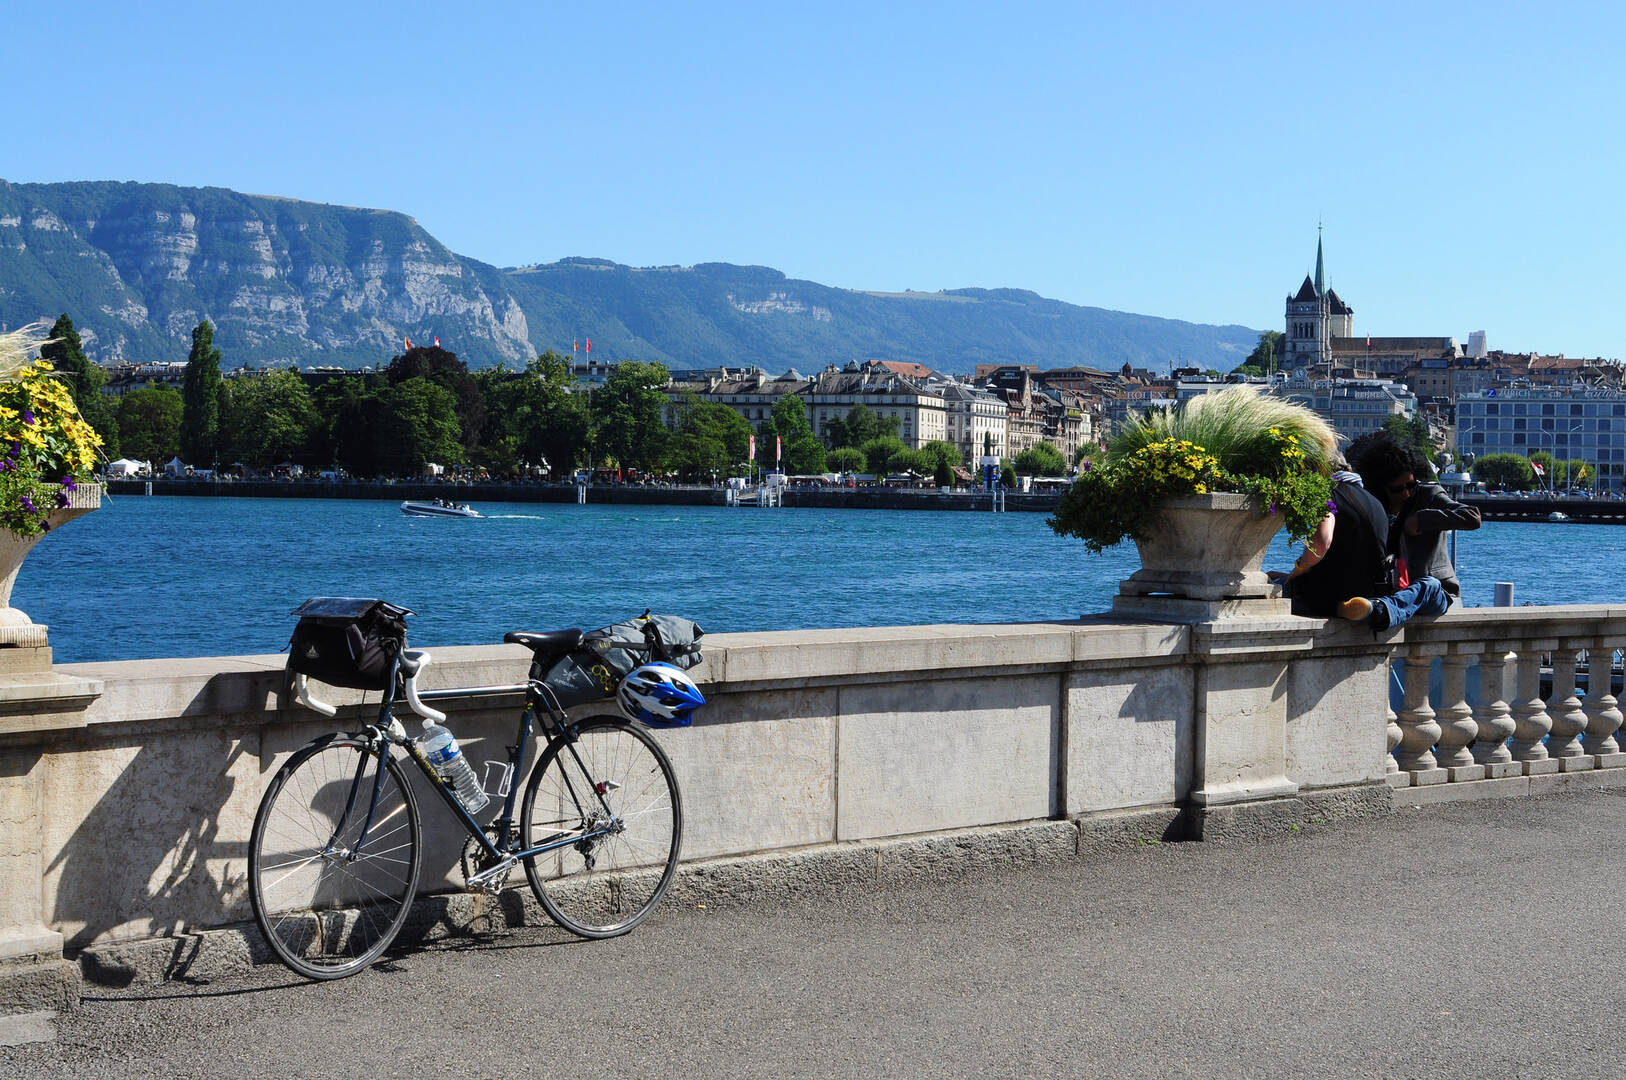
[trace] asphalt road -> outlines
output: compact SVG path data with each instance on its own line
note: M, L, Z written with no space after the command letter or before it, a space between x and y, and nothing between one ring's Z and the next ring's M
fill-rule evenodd
M1626 994L1618 968L1626 861L1620 854L1626 797L1602 792L1407 810L1386 819L1311 828L1271 841L1132 846L1053 867L942 878L904 888L809 896L789 905L668 909L624 939L581 943L550 931L524 931L408 952L341 983L308 984L273 966L225 983L92 992L79 1013L59 1019L57 1041L0 1050L0 1077L719 1076L780 1077L1617 1077L1626 1074Z

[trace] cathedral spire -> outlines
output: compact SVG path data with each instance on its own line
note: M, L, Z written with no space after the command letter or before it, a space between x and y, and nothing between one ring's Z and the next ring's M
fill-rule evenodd
M1320 224L1318 222L1318 238L1316 264L1314 282L1315 290L1318 295L1325 295L1326 290L1323 263L1323 254Z

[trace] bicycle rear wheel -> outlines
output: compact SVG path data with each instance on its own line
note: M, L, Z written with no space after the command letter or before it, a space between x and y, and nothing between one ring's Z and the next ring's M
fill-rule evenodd
M645 729L618 717L601 716L582 721L575 741L557 740L548 746L530 776L522 804L520 823L523 846L528 848L566 837L609 830L525 860L526 873L536 897L549 916L564 929L586 938L604 938L626 933L644 919L663 896L676 870L682 834L681 798L668 756Z
M274 777L258 809L249 852L249 889L256 921L273 951L292 970L311 979L326 980L348 976L372 963L392 942L404 922L413 899L420 863L420 823L415 798L398 763L384 752L383 762L364 737L335 735L299 750ZM380 766L385 770L383 785L366 837L358 852Z

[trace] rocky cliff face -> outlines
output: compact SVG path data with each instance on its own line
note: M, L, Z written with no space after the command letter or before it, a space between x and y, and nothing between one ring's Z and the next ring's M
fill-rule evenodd
M475 265L452 253L405 215L244 195L230 191L133 184L0 185L0 316L9 326L67 311L75 320L94 359L104 362L185 358L192 328L206 316L216 327L215 340L232 363L381 364L401 350L403 339L437 337L475 366L505 360L520 365L533 356L526 314L492 271L481 281Z

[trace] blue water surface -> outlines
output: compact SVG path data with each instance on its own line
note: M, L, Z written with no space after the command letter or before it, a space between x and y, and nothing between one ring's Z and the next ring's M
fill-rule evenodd
M601 626L649 609L691 617L709 632L936 623L1067 619L1108 610L1118 582L1139 566L1132 544L1093 556L1077 541L1053 535L1044 514L485 503L483 520L408 518L392 501L121 496L43 539L21 568L12 603L47 625L57 662L278 652L287 641L293 607L315 595L377 596L412 608L411 640L421 647L496 642L507 631ZM1495 581L1513 581L1517 603L1598 603L1626 597L1626 527L1495 523L1459 538L1459 565L1469 606L1490 605ZM1286 569L1293 555L1279 534L1267 565Z

